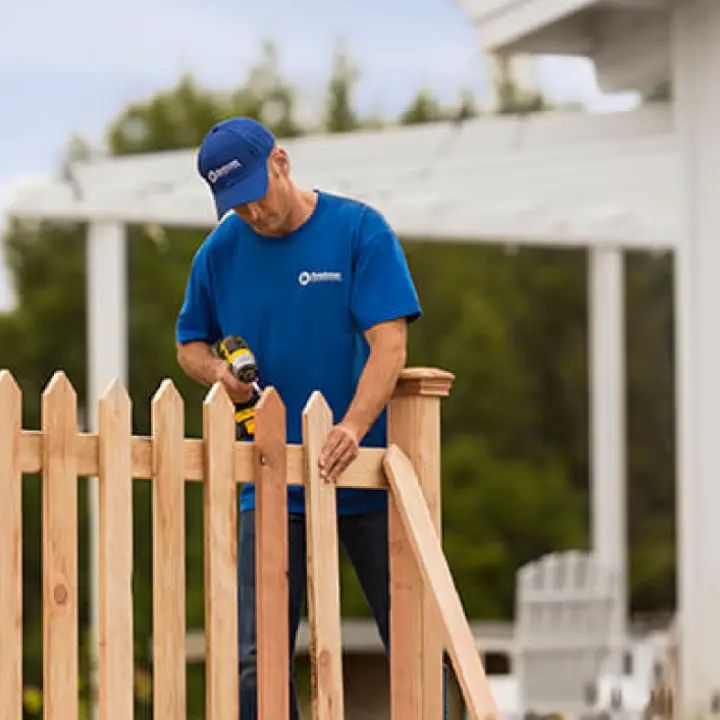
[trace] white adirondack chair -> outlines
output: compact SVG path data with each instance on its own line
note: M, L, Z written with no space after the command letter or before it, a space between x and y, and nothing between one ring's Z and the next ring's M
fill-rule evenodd
M603 671L603 665L617 637L613 637L613 627L619 601L615 574L608 568L601 566L592 554L576 551L549 554L520 568L517 577L516 600L516 618L517 670L525 715L559 713L565 717L581 718L591 707L589 691Z

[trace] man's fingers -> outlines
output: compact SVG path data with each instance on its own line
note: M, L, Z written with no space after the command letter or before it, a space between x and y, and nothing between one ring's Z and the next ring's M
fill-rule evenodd
M333 429L326 439L325 445L320 457L320 467L323 472L323 475L327 476L336 462L342 450L341 444L342 438L338 437L338 433Z
M330 473L329 480L334 483L347 468L354 458L355 453L351 445L345 451L336 461Z
M331 481L335 481L346 468L353 459L356 453L356 447L351 438L346 434L341 431L334 437L328 453L327 459L323 467L323 473L326 478Z
M356 456L358 449L358 445L352 434L341 426L336 426L329 433L319 458L319 465L321 476L329 482L334 482Z
M321 473L324 477L328 477L337 461L340 451L338 436L333 431L328 437L326 441L323 453L321 455L320 463Z

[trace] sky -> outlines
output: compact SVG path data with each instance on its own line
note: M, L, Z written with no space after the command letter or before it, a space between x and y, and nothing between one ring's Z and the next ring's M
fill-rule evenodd
M301 114L317 107L327 82L333 50L340 36L361 72L354 101L362 111L396 115L421 88L429 88L442 100L453 101L462 87L470 87L481 100L486 89L482 58L471 21L454 0L299 0L264 0L252 4L235 0L127 0L119 4L81 0L0 0L0 221L2 225L12 185L26 178L55 172L71 135L77 134L100 146L109 121L132 101L143 99L174 84L183 73L192 73L202 85L222 89L236 87L243 82L249 67L258 60L263 40L273 40L278 47L281 71L301 91ZM538 65L541 87L555 100L582 100L597 108L611 107L616 100L599 96L589 63L548 57ZM8 289L0 274L0 308L9 301Z

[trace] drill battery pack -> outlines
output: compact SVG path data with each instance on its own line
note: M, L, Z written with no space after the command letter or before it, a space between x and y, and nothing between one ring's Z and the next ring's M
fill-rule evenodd
M259 400L259 396L255 391L253 398L246 404L235 406L236 440L249 440L255 437L255 406Z

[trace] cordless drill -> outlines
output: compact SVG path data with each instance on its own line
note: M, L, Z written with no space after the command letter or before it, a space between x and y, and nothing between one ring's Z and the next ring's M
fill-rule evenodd
M258 383L258 370L255 357L244 340L237 336L228 336L214 345L215 354L227 362L234 376L241 382L251 384L253 388L253 396L245 403L235 405L236 439L241 440L254 437L255 429L255 406L261 397L261 390Z

